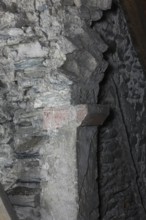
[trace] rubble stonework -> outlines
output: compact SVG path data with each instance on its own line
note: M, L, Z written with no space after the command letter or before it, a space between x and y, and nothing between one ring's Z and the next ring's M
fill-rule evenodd
M69 109L75 109L77 105L97 104L99 85L103 78L108 65L103 58L103 52L107 51L107 46L101 39L99 34L95 34L90 27L92 20L97 20L102 18L102 10L111 8L111 0L107 1L98 1L38 0L2 0L0 4L0 73L1 77L0 82L1 91L0 100L0 132L1 136L0 159L0 169L1 167L0 179L15 209L20 220L35 220L39 219L46 220L76 220L77 218L80 200L80 206L84 207L82 200L84 193L81 189L80 199L78 194L78 186L76 152L78 131L76 127L80 124L73 121L73 111ZM66 108L50 116L52 121L50 124L46 110L53 108L60 110L62 106L66 106ZM77 120L83 118L79 110ZM95 133L94 129L90 131L90 137ZM96 161L92 168L97 170ZM87 209L92 210L93 202ZM58 125L53 127L54 119ZM44 120L47 121L47 126L44 126ZM92 149L96 152L96 146ZM97 194L97 185L96 187L95 195ZM98 198L92 193L92 197ZM82 140L79 138L78 143Z
M144 119L144 88L145 82L141 66L132 45L123 14L116 0L3 0L0 3L0 120L0 180L17 214L19 220L60 220L135 219L145 219L144 204L145 175L144 154L145 150L144 137L145 129L139 129L141 123ZM110 117L102 127L98 129L97 125L102 125L109 112L104 115L102 120L97 118L96 126L92 126L91 120L86 120L92 106L93 112L97 112L98 102L111 108ZM135 179L131 182L133 174ZM143 150L139 150L139 144ZM129 126L132 122L136 123Z

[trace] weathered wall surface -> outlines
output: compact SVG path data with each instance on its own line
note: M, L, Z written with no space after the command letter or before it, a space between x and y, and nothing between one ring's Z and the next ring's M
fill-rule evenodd
M106 220L123 219L146 219L145 209L145 113L145 78L130 38L124 16L117 1L105 0L6 0L2 0L0 4L0 124L0 179L15 209L20 220L93 220L102 219ZM92 105L96 109L97 103L108 104L111 108L111 116L101 128L93 127L79 127Z
M98 32L109 47L109 50L105 53L105 57L109 64L108 73L102 85L101 84L100 102L111 106L112 112L111 118L104 125L100 130L99 138L98 155L99 181L100 211L100 219L108 220L111 219L130 219L135 220L140 219L142 220L146 218L145 193L146 188L145 183L145 151L146 147L145 138L145 97L146 93L145 89L146 83L146 79L136 53L132 44L124 17L118 1L115 1L115 3L110 11L106 12L102 21L96 24L94 28Z
M107 46L100 37L100 35L92 31L92 22L101 19L103 11L111 7L111 0L106 0L102 1L96 0L89 1L71 0L2 0L0 4L0 108L0 136L1 140L0 151L0 180L4 187L15 209L20 220L76 220L77 218L80 200L80 211L79 218L85 220L84 207L87 211L87 219L96 219L98 202L97 177L97 171L96 160L92 163L92 158L90 158L90 170L86 163L90 154L96 159L96 140L95 135L96 129L84 129L77 134L78 127L83 119L84 111L87 113L85 104L97 104L99 88L99 84L103 78L108 65L103 58L103 53L107 50ZM86 152L81 164L85 178L80 171L79 182L83 186L79 185L80 193L80 199L78 192L77 163L76 147L78 138L79 152L78 158L80 163L80 155ZM82 178L86 179L82 184ZM89 205L86 200L90 202Z

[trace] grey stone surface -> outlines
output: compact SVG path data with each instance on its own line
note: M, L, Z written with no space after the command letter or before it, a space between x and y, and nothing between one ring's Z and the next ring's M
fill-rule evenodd
M144 172L145 168L145 106L145 91L146 79L131 40L123 13L121 9L118 1L116 1L113 9L105 14L105 19L94 26L95 30L100 33L102 38L110 48L105 55L109 64L108 75L101 86L100 101L103 104L110 104L112 111L112 116L110 120L106 122L100 130L99 137L98 155L99 187L100 206L99 207L100 219L108 220L111 219L130 219L135 220L140 219L142 220L146 218L145 195L145 176Z
M44 112L47 112L46 108L58 108L63 105L67 109L64 114L78 104L97 104L99 88L99 84L102 80L108 64L103 58L103 53L107 50L107 46L97 33L92 31L90 26L93 21L101 20L103 14L101 10L109 8L111 1L104 1L104 4L97 1L87 1L82 5L82 1L76 0L72 1L64 0L16 0L12 1L8 0L1 0L0 5L0 104L0 181L3 185L16 211L19 220L76 220L79 207L79 203L76 154L77 136L77 123L67 117L64 123L60 128L59 119L61 122L63 116L61 112L57 113L53 120L56 125L56 127L49 130L45 129L52 126L44 127ZM80 214L84 214L84 208L88 212L95 208L94 200L98 202L97 184L93 174L89 172L86 184L88 200L83 193L80 197ZM91 158L90 169L96 170L96 155L93 162ZM98 209L93 212L90 220L94 219L98 213ZM95 185L95 193L90 193L90 189ZM89 12L82 10L81 6L84 6ZM89 129L89 140L93 131ZM96 150L95 144L94 144L92 156ZM82 160L82 166L84 166L86 160Z
M98 194L98 187L97 182L96 182L98 177L97 164L97 128L95 127L79 127L78 130L78 134L77 139L78 143L77 145L78 161L78 165L79 191L79 209L78 220L86 220L90 219L94 220L98 219L99 215L98 210L99 203Z
M104 10L110 9L112 4L112 0L81 0L82 4L87 6L90 7L94 7L99 9Z
M0 219L3 220L18 220L18 219L14 210L8 198L8 197L4 191L4 190L1 184L0 185Z
M101 219L106 220L123 219L142 220L146 219L145 208L145 94L145 77L131 41L123 14L118 3L111 8L112 0L61 0L29 0L17 0L13 1L3 0L0 4L0 130L0 181L3 185L20 220L94 220ZM93 127L79 127L75 119L78 106L98 105L97 103L109 105L111 109L110 116L101 128ZM83 108L79 114L84 115ZM53 117L49 118L50 110Z
M95 7L87 7L86 5L82 5L80 8L80 10L82 18L86 20L89 24L93 21L97 21L101 19L103 15L103 14L102 10L100 10Z

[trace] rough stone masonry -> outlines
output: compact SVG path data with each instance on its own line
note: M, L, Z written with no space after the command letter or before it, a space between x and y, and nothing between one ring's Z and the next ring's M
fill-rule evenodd
M19 220L99 220L145 219L145 212L142 194L145 188L145 154L141 155L140 145L144 152L145 145L141 135L144 134L144 130L138 131L132 136L133 131L139 126L126 127L124 120L132 120L129 109L135 110L138 123L143 120L144 108L144 89L145 82L140 64L132 45L123 14L117 1L105 0L0 0L0 7L0 133L0 180L17 214ZM92 107L95 112L100 107L99 103L110 106L113 112L114 121L109 119L106 124L101 127L100 132L98 126L80 126ZM110 68L114 68L114 80L111 72ZM128 93L121 93L119 99L119 89ZM117 62L121 70L119 74ZM135 177L132 183L132 173ZM128 48L127 55L124 48ZM108 84L104 82L109 78ZM125 106L122 110L121 103ZM128 59L129 64L125 64ZM104 93L109 95L104 97ZM136 174L140 173L140 177Z
M0 136L1 140L0 151L0 179L20 220L76 220L79 212L78 177L77 166L77 153L76 149L77 143L77 127L79 126L84 115L87 111L85 106L92 104L97 104L99 85L103 78L108 65L103 58L103 54L107 49L107 45L104 43L99 34L93 32L90 26L92 22L101 19L103 11L111 7L111 1L103 0L105 1L94 0L90 1L56 0L1 0L0 5L0 85L1 90L0 97ZM89 129L89 137L91 139L96 129ZM99 198L96 196L97 188L94 197L92 188L92 197ZM94 203L91 200L91 210ZM95 179L96 173L91 178ZM82 167L84 173L86 168ZM98 167L93 167L96 171ZM96 153L96 145L94 150Z

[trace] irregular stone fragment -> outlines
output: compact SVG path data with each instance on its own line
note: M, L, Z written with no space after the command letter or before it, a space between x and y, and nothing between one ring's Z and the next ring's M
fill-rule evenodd
M29 141L17 146L16 149L15 147L17 153L21 153L26 152L24 153L29 153L34 152L39 150L37 149L40 142L41 142L42 138L43 137L35 136L33 137L32 137Z
M80 10L82 18L89 22L96 21L100 20L103 14L102 10L96 9L98 8L90 7L85 6L87 5L82 5L80 8Z
M28 59L15 63L15 69L18 70L22 70L26 69L30 68L28 69L32 68L37 67L35 68L42 66L43 68L43 63L44 59L42 58L35 58L37 59L33 58L35 59Z
M96 111L95 106L93 111L90 105L89 110L89 112L83 121L81 125L82 126L98 126L103 124L109 115L109 107L105 106L99 106L98 104L97 109Z
M10 195L9 198L12 204L16 206L32 207L35 208L38 204L37 205L37 201L38 199L39 202L39 198L37 199L36 200L36 196L34 195L25 195L27 194L23 195L24 194L20 195Z
M91 77L91 76L95 70L98 64L95 58L88 52L84 50L83 50L68 55L67 58L66 62L64 63L63 68L72 74L71 78L76 78L77 81L78 77L80 80L86 80Z
M100 10L90 8L92 9L90 9L91 21L97 21L101 19L103 14L104 13Z
M88 20L92 19L91 18L91 16L89 8L83 5L80 7L80 12L83 19Z
M85 5L87 5L89 7L93 7L98 8L102 10L106 10L111 8L112 0L82 0L82 4Z
M25 57L29 58L29 57L31 58L40 57L38 58L42 57L46 57L48 53L48 52L47 48L45 48L41 47L40 43L36 41L36 42L25 44L19 44L19 46L14 49L17 50L18 54L18 58L16 59L24 59Z
M6 194L3 189L2 185L0 183L0 220L16 220L18 219L10 202Z

